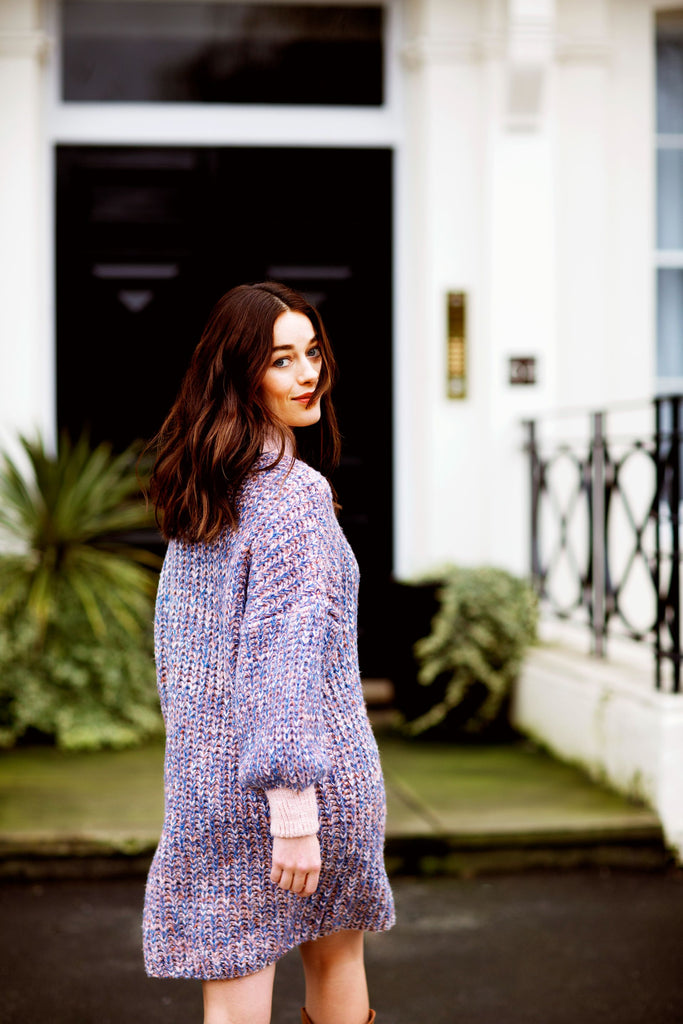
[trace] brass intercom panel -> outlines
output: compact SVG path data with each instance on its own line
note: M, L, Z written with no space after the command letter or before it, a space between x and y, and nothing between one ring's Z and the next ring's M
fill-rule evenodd
M462 292L447 292L447 393L449 398L461 399L466 397L467 388L466 327L466 294Z

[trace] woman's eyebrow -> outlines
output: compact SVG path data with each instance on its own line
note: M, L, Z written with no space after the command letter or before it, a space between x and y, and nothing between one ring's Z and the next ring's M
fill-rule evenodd
M274 346L270 352L287 351L291 351L294 349L294 345L289 344L284 345ZM307 345L311 345L319 340L316 334L305 344Z

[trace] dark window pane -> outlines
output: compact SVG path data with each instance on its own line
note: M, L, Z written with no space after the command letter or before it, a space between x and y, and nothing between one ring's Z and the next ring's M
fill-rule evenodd
M657 82L657 133L683 133L683 11L670 11L657 14L657 39L656 60Z
M661 378L672 377L683 378L683 270L676 268L659 268L657 272L657 376Z
M683 149L659 149L657 153L657 249L683 250Z
M383 11L381 6L330 6L196 2L93 2L65 0L63 7L63 96L66 101L245 103L373 106L383 103L383 56L382 33Z

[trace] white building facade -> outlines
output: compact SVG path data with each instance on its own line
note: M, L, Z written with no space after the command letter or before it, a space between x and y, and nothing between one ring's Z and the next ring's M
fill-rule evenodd
M394 149L394 570L399 577L411 576L445 561L501 564L523 573L528 566L527 483L520 421L551 409L647 398L657 389L656 290L656 102L655 49L657 14L677 5L649 0L396 0L385 5L385 103L365 110L154 104L65 102L60 93L61 42L59 4L4 0L0 7L0 152L3 170L1 204L0 405L3 432L39 428L49 437L55 429L54 147L59 144L151 144L383 145ZM466 304L465 398L447 397L447 293L464 293ZM536 384L510 384L510 358L534 358Z
M529 476L521 421L559 410L641 403L683 386L683 3L679 0L385 0L382 7L383 101L367 106L177 102L82 102L64 97L63 6L56 0L0 0L0 432L5 442L19 431L55 437L57 425L56 366L55 150L60 146L223 146L383 148L393 153L392 371L393 445L393 574L408 579L444 563L495 564L526 574L529 564ZM637 790L661 810L671 841L683 849L683 805L677 796L683 723L678 697L649 695L647 716L626 711L633 759L624 761L623 733L611 730L619 753L610 752L599 729L588 754L581 739L616 687L613 676L587 687L554 666L559 688L579 689L559 723L547 671L531 673L517 703L521 725L628 791ZM140 0L153 16L169 3ZM461 318L448 327L449 294ZM337 7L362 7L353 0L336 0ZM658 52L658 39L673 46Z
M0 7L0 113L1 203L0 406L3 432L39 428L49 437L55 431L54 228L53 146L61 143L102 144L179 143L385 145L395 151L394 254L394 345L395 573L404 578L446 561L502 564L522 573L528 566L526 476L520 421L546 410L650 397L657 387L656 312L656 111L655 46L657 13L677 5L649 0L409 0L386 4L386 103L373 111L247 108L186 105L68 103L60 95L59 5L28 0L4 0ZM447 397L446 295L454 291L466 294L466 398ZM534 358L536 384L510 384L510 358Z

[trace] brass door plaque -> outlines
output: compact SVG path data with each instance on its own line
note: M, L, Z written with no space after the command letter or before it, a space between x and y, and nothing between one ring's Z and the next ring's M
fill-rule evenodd
M466 294L462 292L447 292L447 394L449 398L461 399L466 397Z

